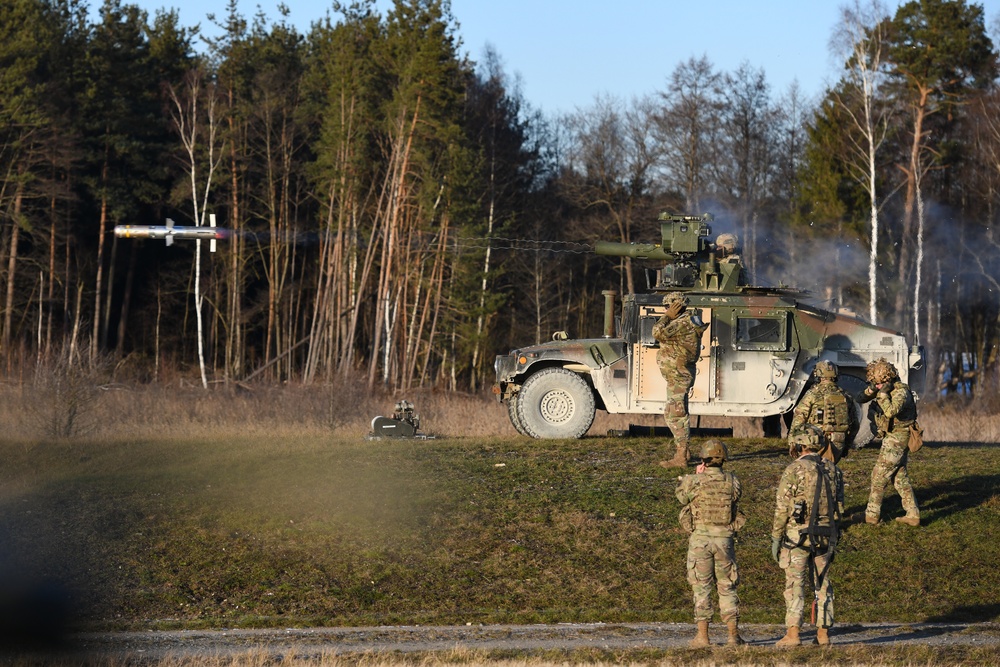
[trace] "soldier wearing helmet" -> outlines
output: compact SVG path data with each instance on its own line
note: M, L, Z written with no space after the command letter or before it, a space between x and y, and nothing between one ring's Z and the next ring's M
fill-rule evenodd
M817 643L830 644L829 631L834 622L833 585L826 573L832 561L839 533L837 523L843 511L843 480L841 472L833 462L819 455L826 446L823 431L807 423L791 440L797 457L785 470L778 485L772 531L772 557L785 572L786 633L776 644L780 647L798 646L801 642L799 634L804 612L806 582L812 586L816 601Z
M740 257L737 253L738 247L738 239L737 235L730 233L723 233L717 237L715 245L717 258L719 261L736 263L740 263Z
M701 352L701 338L708 326L701 321L699 311L687 312L687 300L681 292L669 292L662 299L667 312L653 325L652 334L659 345L656 360L667 388L664 410L664 420L675 440L676 448L673 458L668 461L660 461L659 465L668 468L686 466L690 458L689 448L690 428L688 408L688 393L694 382L695 364Z
M914 396L908 386L900 381L895 366L883 357L867 365L868 387L857 397L858 403L872 402L869 412L882 443L878 459L872 471L871 488L864 518L866 524L879 524L883 497L886 487L891 482L899 494L906 515L895 519L899 522L919 527L920 513L908 475L907 466L909 450L910 426L916 424L917 412ZM860 514L855 519L861 521Z
M737 504L741 496L741 486L736 476L723 470L723 466L728 457L726 446L719 440L707 440L701 448L702 463L695 474L680 476L676 496L681 505L681 523L690 533L687 561L688 580L693 592L695 621L698 629L695 637L689 644L693 647L709 646L708 627L714 615L712 588L718 590L720 616L728 625L728 645L744 644L738 632L739 600L736 590L739 580L734 545L734 535L746 519L738 511Z
M793 454L794 446L791 438L801 433L806 424L815 426L823 433L824 441L823 456L836 463L847 453L847 436L849 432L856 431L857 423L851 408L851 397L836 384L839 370L835 363L825 360L819 360L814 367L813 374L816 382L802 397L793 412L793 418L789 428L789 453Z

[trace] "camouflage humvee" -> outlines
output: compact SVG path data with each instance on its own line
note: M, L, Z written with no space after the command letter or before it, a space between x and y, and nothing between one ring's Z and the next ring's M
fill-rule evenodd
M763 417L765 436L780 437L782 415L788 417L809 383L813 366L820 360L833 361L840 369L838 383L854 397L866 386L865 370L867 363L882 357L895 364L901 379L919 394L924 378L923 349L908 346L901 333L867 323L851 315L830 312L799 301L805 294L794 289L753 287L744 283L742 265L736 255L720 259L710 238L710 216L660 215L662 244L597 243L596 253L664 261L650 293L625 295L619 316L614 313L615 292L605 292L605 329L603 337L571 340L565 338L520 348L496 357L494 393L507 405L510 421L519 433L536 438L580 438L591 428L596 408L612 413L662 415L666 388L655 359L658 346L652 335L653 325L663 313L662 294L669 291L684 291L691 309L700 309L702 321L710 325L704 334L688 406L691 416ZM873 439L868 421L854 404L859 431L848 435L858 447Z

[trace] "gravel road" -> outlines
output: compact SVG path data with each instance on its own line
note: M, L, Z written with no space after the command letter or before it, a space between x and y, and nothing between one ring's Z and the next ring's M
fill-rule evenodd
M282 656L382 652L446 651L458 648L476 649L529 650L600 648L607 649L684 647L695 632L692 624L639 623L597 624L425 626L403 626L262 630L164 631L80 634L73 637L73 644L82 652L92 655L137 655L152 659L196 655L226 656L254 650ZM871 645L903 644L993 646L1000 650L1000 623L926 623L898 624L887 623L836 626L831 633L832 643ZM741 633L750 645L769 646L784 633L783 626L741 625ZM714 645L725 643L725 625L716 624L709 631ZM814 630L804 629L804 642L811 642L815 635Z

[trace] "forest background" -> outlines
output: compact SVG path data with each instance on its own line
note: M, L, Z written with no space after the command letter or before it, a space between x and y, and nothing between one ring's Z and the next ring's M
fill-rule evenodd
M74 392L69 381L223 387L341 385L391 391L425 389L480 394L492 384L494 354L548 338L556 329L587 337L602 331L602 290L640 291L646 286L638 263L593 255L596 240L658 242L658 212L714 213L714 232L737 232L752 282L810 289L817 304L900 330L927 352L929 396L991 397L1000 379L996 355L1000 334L1000 244L994 227L1000 201L1000 95L997 52L979 5L961 0L913 0L889 15L876 0L847 5L831 40L843 51L844 76L817 101L806 100L796 86L775 94L762 70L747 63L730 72L716 70L707 55L677 63L662 90L626 101L605 96L572 113L549 118L531 108L495 52L487 50L478 63L459 56L457 27L446 0L398 0L383 15L368 0L334 5L339 19L316 23L307 34L259 15L248 21L234 0L205 52L192 49L198 29L182 26L175 11L148 12L119 0L105 0L95 23L79 0L9 0L0 5L0 364L9 386L48 382ZM111 233L116 224L208 225L211 214L230 234L213 255L203 243L120 240Z

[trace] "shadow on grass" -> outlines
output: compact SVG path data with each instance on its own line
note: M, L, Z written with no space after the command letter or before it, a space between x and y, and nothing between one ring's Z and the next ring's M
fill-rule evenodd
M993 489L1000 488L1000 474L967 475L928 487L913 487L921 514L921 524L925 526L955 514L978 507L994 495ZM891 521L894 516L902 516L903 511L900 499L891 483L887 486L881 512L882 522ZM845 508L845 517L865 513L866 504L862 503Z
M921 509L921 523L929 524L957 513L977 507L994 495L995 489L1000 488L1000 474L984 474L982 475L969 475L942 483L936 484L924 489L916 488L917 501Z
M905 625L868 626L855 625L843 626L836 626L834 637L847 637L853 634L871 635L873 632L881 634L877 636L859 637L851 643L868 645L889 644L907 641L918 641L946 635L958 634L963 632L967 629L966 625L943 624L938 626L930 627L924 625L917 627ZM956 619L947 619L951 622ZM933 620L929 622L942 622Z
M970 605L956 607L947 612L933 616L928 618L928 622L983 622L1000 621L1000 603L994 603L990 604Z

